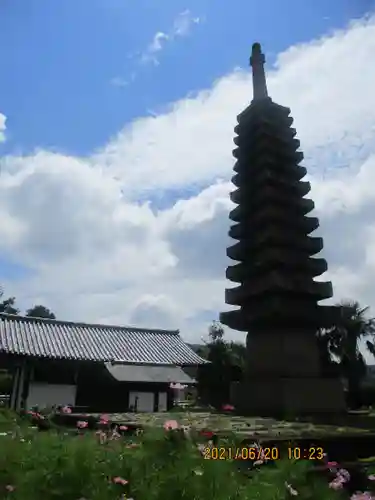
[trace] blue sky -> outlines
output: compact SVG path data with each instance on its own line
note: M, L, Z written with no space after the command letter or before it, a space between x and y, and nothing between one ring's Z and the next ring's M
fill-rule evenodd
M180 329L187 340L196 341L207 331L206 325L227 307L224 303L226 256L230 203L234 120L252 98L251 77L248 63L252 42L260 41L266 54L268 86L273 100L291 108L308 171L325 245L324 252L335 293L334 300L351 297L375 309L375 154L375 66L371 65L375 52L375 0L264 0L260 1L178 0L0 0L0 282L8 296L15 296L22 311L40 302L53 310L60 319Z
M261 41L272 62L273 56L298 42L306 42L332 29L343 27L351 19L362 16L371 6L369 0L287 0L283 2L278 0L219 2L215 0L171 1L149 0L66 0L57 2L48 0L2 0L0 7L0 58L1 62L0 105L2 112L7 116L8 140L2 147L3 153L28 152L41 147L78 155L86 155L103 145L127 123L137 117L158 111L168 104L211 85L214 80L247 63L251 43L255 40ZM190 33L166 44L158 56L159 65L141 63L140 58L157 32L169 33L177 16L186 10L200 19L200 23L191 26ZM135 74L135 80L126 86L119 86L113 82L129 80Z

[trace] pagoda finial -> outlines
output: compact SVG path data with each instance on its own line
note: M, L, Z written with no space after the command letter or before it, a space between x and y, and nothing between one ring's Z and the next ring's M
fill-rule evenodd
M261 50L261 45L258 43L254 43L252 46L252 53L250 59L250 64L252 68L253 86L253 100L263 99L268 97L267 86L266 82L264 66L265 62L265 57Z

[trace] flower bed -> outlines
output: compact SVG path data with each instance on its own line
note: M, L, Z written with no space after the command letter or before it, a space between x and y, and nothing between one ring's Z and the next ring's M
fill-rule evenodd
M38 431L48 429L48 416L33 412L23 421L17 420L14 415L0 416L1 429L0 442L0 498L20 500L58 500L117 500L129 498L136 500L255 500L279 500L294 497L319 500L345 498L359 500L371 498L371 492L374 477L371 468L352 468L348 470L336 463L326 462L326 457L319 462L319 467L312 461L280 459L273 461L267 459L259 445L255 443L248 447L246 461L235 459L239 449L235 439L220 439L211 429L196 429L192 426L184 426L175 420L166 421L163 428L156 428L130 435L126 424L111 428L108 415L102 415L95 430L90 430L87 421L81 419L74 430L53 428L44 433Z

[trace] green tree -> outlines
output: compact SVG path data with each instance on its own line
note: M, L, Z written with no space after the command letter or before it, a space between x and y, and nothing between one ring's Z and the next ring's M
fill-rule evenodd
M0 313L3 313L17 315L19 312L19 310L15 305L16 300L15 297L10 297L4 300L2 300L4 296L4 291L0 286L0 300L1 300L0 304Z
M337 305L339 312L339 317L335 325L326 331L325 338L327 346L327 351L337 358L340 370L347 383L348 397L348 404L350 408L355 409L361 406L360 394L361 392L361 382L366 374L366 364L359 345L361 340L375 334L375 318L368 317L369 307L361 307L357 301L344 301ZM368 341L367 346L371 352L371 347L374 347L373 343Z
M242 380L245 371L246 363L246 346L244 343L231 341L227 346L228 351L229 351L231 367L232 377L232 381L238 381Z
M56 319L56 317L54 313L44 306L42 305L36 305L26 311L26 316L31 317L39 318L52 319Z
M208 331L209 338L212 343L219 342L223 342L224 338L224 329L220 322L218 321L213 321L211 325L209 327L209 333Z
M230 401L230 388L232 382L240 380L242 376L245 359L246 349L244 345L236 342L226 342L224 338L224 328L219 322L215 321L209 326L209 341L199 350L199 354L211 363L199 368L197 377L199 394L204 403L208 403L218 408Z

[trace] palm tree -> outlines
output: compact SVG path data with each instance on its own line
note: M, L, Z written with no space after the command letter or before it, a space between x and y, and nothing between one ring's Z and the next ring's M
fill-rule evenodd
M366 337L375 334L375 318L368 317L369 306L362 308L357 301L344 301L337 305L339 312L339 317L335 325L326 331L326 339L329 350L338 360L341 373L347 382L348 398L348 404L350 408L355 409L361 406L360 397L360 389L361 381L366 374L366 364L362 353L359 348L359 342ZM371 342L367 342L367 347L375 353L375 345Z

